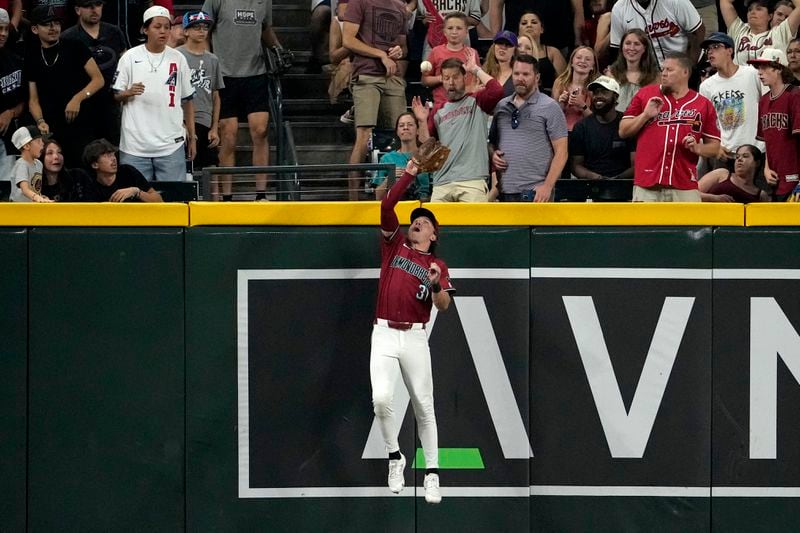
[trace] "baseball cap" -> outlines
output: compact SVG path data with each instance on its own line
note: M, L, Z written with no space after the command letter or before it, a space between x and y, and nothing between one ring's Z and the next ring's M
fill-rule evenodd
M105 4L105 0L75 0L75 5L79 7L87 7L95 5L101 5Z
M431 211L426 208L422 207L418 207L413 210L410 217L411 224L417 218L421 217L425 217L429 219L433 224L434 228L436 234L438 234L439 228L438 222L435 216Z
M618 82L614 79L608 76L603 75L597 78L590 83L587 88L591 90L596 86L602 87L619 95L620 93L620 87Z
M32 125L24 126L17 129L12 136L12 144L19 150L28 143L37 138L43 137L37 126Z
M709 44L716 43L724 44L723 45L728 48L734 48L734 41L730 36L725 33L721 32L713 32L701 43L701 48L705 49Z
M167 9L162 6L153 6L144 11L143 17L143 24L148 22L151 19L157 17L164 17L172 21L172 17L170 13Z
M45 5L39 5L32 10L30 20L32 25L43 25L53 21L60 20L52 7Z
M0 24L10 24L10 19L8 11L6 9L0 8Z
M752 65L766 64L778 67L788 67L788 61L786 55L782 50L774 48L765 48L762 52L759 58L746 61Z
M185 13L182 19L182 24L184 29L188 28L194 25L202 23L210 25L213 24L213 20L211 16L206 13L202 11L192 11Z
M504 30L497 33L492 41L496 43L502 41L507 42L513 46L516 47L518 43L516 35L512 31Z

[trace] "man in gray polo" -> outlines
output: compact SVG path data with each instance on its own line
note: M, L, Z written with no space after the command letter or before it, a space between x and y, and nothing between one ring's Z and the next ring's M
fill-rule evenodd
M517 57L512 66L512 79L516 93L501 100L496 106L490 133L493 166L497 173L501 192L499 196L500 201L511 202L546 202L552 200L555 184L564 169L568 155L568 133L565 117L558 103L538 90L539 80L538 62L533 56L523 54Z

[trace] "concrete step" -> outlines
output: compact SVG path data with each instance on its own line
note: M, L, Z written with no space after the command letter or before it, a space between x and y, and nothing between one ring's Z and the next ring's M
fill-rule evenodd
M330 77L326 74L310 74L289 72L283 76L281 81L284 98L302 97L305 98L328 98L328 88Z
M355 138L355 131L352 125L344 124L335 119L323 122L317 121L302 122L293 120L290 121L294 140L296 146L303 146L325 144L342 144L351 145ZM237 144L245 145L250 143L250 136L248 127L246 123L241 123L237 135ZM270 128L269 137L269 142L274 145L276 137L274 128Z
M303 26L291 27L274 27L274 31L283 47L296 51L309 51L311 46L310 39L310 31L308 25Z
M299 27L308 28L310 24L310 14L309 3L307 2L301 5L273 5L273 12L272 14L274 27L278 28L285 27Z
M341 101L334 104L331 104L328 98L293 98L284 100L283 107L285 116L290 119L296 115L307 115L312 114L316 116L323 116L327 118L334 116L340 116L352 105L352 101Z

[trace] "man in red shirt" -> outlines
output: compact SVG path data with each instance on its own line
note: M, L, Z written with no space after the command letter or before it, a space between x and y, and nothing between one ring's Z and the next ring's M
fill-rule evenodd
M403 471L407 461L400 451L392 406L392 401L395 384L401 372L412 402L425 458L426 472L424 483L426 501L431 504L441 502L438 472L438 439L433 400L433 387L430 352L425 329L432 305L441 311L446 310L451 302L450 292L456 291L450 283L447 265L434 255L439 231L437 220L430 210L420 207L412 210L410 227L406 235L401 232L394 208L419 171L413 157L407 165L404 174L381 201L382 256L375 323L371 340L370 373L374 411L389 455L388 486L393 493L401 492L405 484Z
M633 198L633 202L701 202L697 179L697 163L699 157L717 157L721 138L712 101L687 87L692 64L687 55L682 53L668 53L662 65L661 85L652 85L644 87L637 92L621 120L619 128L620 137L627 138L637 136Z
M784 201L798 184L798 176L800 172L800 140L797 135L800 131L800 90L788 83L795 78L788 66L788 59L782 50L766 47L759 58L747 61L757 67L761 83L769 88L769 92L763 95L759 101L757 139L766 142L766 161L764 175L768 184L772 189L772 201Z

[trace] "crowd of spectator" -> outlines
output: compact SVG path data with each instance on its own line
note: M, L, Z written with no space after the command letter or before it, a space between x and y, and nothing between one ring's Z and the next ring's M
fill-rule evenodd
M595 180L633 179L631 195L635 201L781 201L798 198L800 111L800 40L795 39L800 21L800 4L789 0L570 0L410 1L348 0L345 14L333 18L344 37L332 61L352 64L353 117L357 133L350 163L363 163L370 132L379 127L391 128L405 108L398 103L418 60L421 84L432 92L429 105L415 98L412 107L420 143L431 134L453 150L446 166L430 176L431 201L552 201L557 180L576 178ZM383 15L391 5L392 22L376 33L372 22L377 9ZM416 187L411 195L427 199L427 187ZM386 188L383 175L375 179L380 197ZM414 16L425 32L408 31ZM481 126L488 127L487 151L483 147ZM351 179L352 198L358 197L358 183ZM400 165L390 153L382 160ZM402 150L412 150L405 138Z
M800 22L800 0L338 0L311 0L311 72L330 62L332 102L348 89L354 105L341 119L354 124L355 140L348 162L365 163L374 128L395 129L399 149L382 157L400 170L418 143L434 135L452 149L444 168L418 179L409 196L436 201L553 201L558 180L577 178L594 180L633 179L631 195L637 201L778 201L797 199L800 168L800 40L795 38ZM254 166L269 164L266 48L280 46L272 26L271 3L236 0L206 0L202 8L176 17L169 2L127 2L126 12L107 13L104 0L12 0L0 3L0 172L12 179L12 201L80 200L89 198L158 200L150 181L183 180L190 160L196 169L211 165L234 166L239 123L248 124ZM363 198L363 176L354 172L348 178L349 199ZM408 82L420 80L431 101L408 94ZM388 174L371 177L377 198L386 193ZM256 200L267 197L267 175L255 176ZM217 196L232 200L231 182L223 176ZM21 154L13 169L10 154Z

